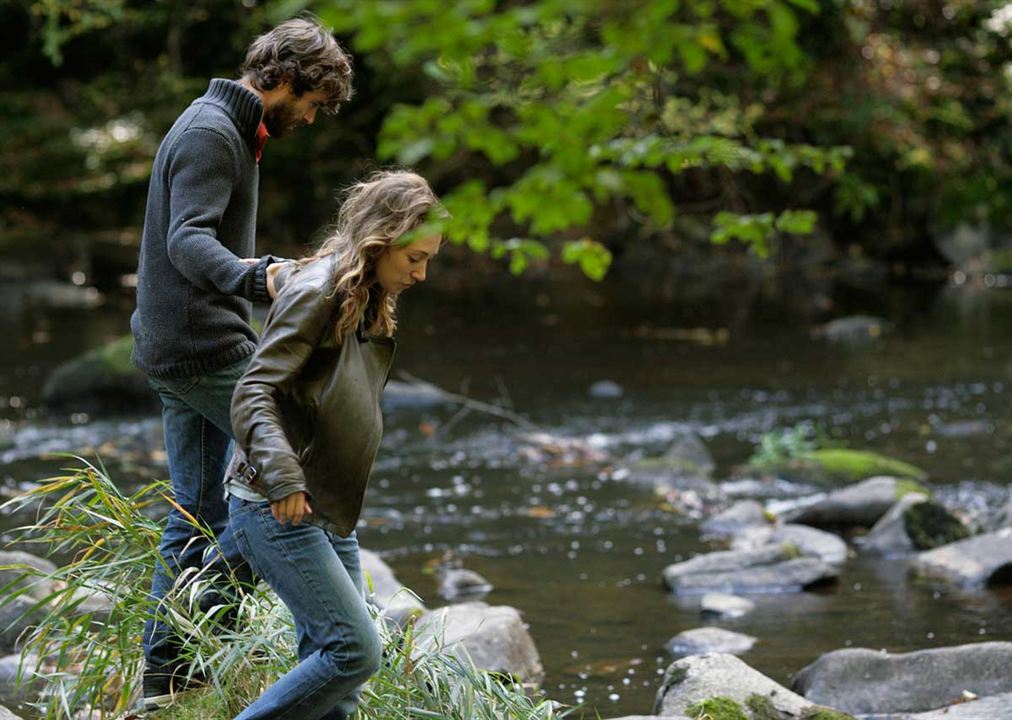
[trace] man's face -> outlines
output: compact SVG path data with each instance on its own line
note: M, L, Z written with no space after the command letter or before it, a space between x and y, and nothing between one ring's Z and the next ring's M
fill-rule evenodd
M321 91L316 91L305 93L300 97L296 97L287 85L283 85L280 92L276 94L276 98L265 101L263 121L272 138L281 138L287 136L297 127L313 123L318 110L327 103L328 97Z

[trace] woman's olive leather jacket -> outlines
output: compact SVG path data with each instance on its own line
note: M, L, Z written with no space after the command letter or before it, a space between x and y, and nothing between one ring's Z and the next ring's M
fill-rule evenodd
M349 334L340 344L334 336L341 297L334 295L334 259L331 255L300 267L295 265L281 269L276 278L277 294L266 320L260 342L243 377L236 386L231 405L231 419L238 448L225 482L243 481L272 503L300 490L308 493L315 518L326 522L343 537L355 529L360 514L372 465L382 437L382 419L379 403L396 347L392 338Z

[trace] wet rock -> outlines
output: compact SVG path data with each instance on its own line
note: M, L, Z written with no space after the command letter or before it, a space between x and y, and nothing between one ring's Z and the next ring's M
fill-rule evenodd
M757 640L755 637L715 627L704 627L685 631L671 638L664 647L675 657L681 657L711 653L725 653L733 655L740 655L751 649Z
M904 555L921 550L926 550L963 539L969 536L969 529L943 506L930 500L926 495L919 493L909 493L898 501L873 527L861 542L861 552L888 557Z
M4 594L8 594L25 588L28 595L37 600L45 599L54 591L54 582L46 577L57 571L57 566L48 560L24 551L0 551L0 588Z
M443 391L435 385L419 380L409 382L405 381L389 380L384 389L381 401L384 410L388 411L409 408L428 408L450 403L451 401Z
M702 440L693 432L686 430L677 436L664 455L640 459L628 467L629 479L634 482L649 484L659 488L692 488L707 495L719 496L719 490L711 479L715 467L713 459Z
M1012 664L1012 642L987 642L896 654L863 648L849 648L826 653L795 676L792 688L810 701L829 705L851 713L877 713L922 712L938 709L960 698L965 690L981 696L1012 692L1012 675L1007 671Z
M614 399L622 397L624 393L623 387L614 381L606 380L593 383L588 390L589 395L594 398L601 399Z
M437 569L438 591L441 596L448 600L458 600L464 598L477 599L491 591L493 588L492 584L477 572L464 568L443 568Z
M0 706L0 720L21 720L21 717L15 714L10 710L6 707Z
M422 614L427 610L419 598L396 578L391 568L374 552L364 549L359 549L363 570L368 575L367 589L371 583L372 591L371 601L388 617L403 625L411 618Z
M788 524L777 527L750 527L734 538L731 546L732 550L753 550L772 544L777 545L788 544L794 547L803 556L813 557L829 564L842 564L846 560L848 551L846 543L838 536L828 532L804 525Z
M912 569L920 576L939 580L965 587L978 587L986 585L1012 584L1012 528L1003 528L1002 530L973 537L920 553L912 563Z
M749 600L733 595L721 593L708 593L702 596L700 604L701 613L705 616L716 616L726 618L733 618L740 617L750 612L755 608L755 604Z
M668 566L663 572L664 582L675 594L700 594L712 592L741 593L795 592L835 581L838 570L814 558L799 557L796 549L787 544L768 546L750 551L721 551L697 556L687 561Z
M1007 693L968 700L963 698L958 699L952 704L930 711L922 713L897 715L890 715L887 720L1006 720L1012 716L1012 693Z
M667 668L656 696L654 711L657 715L668 716L687 712L690 707L710 698L725 697L743 705L750 701L754 704L765 701L779 712L792 713L792 717L802 717L804 712L814 708L813 703L783 687L732 655L712 653L677 660Z
M131 364L130 358L133 346L132 336L127 335L60 365L51 372L46 379L42 391L43 401L50 407L59 409L92 412L151 409L158 407L157 396L149 386L146 377Z
M446 607L425 614L416 623L416 648L423 652L436 647L452 653L464 648L478 669L510 675L526 684L538 685L545 677L538 651L517 609L507 606L490 606L482 602L471 602Z
M856 315L836 319L816 328L812 333L815 337L838 343L855 343L866 342L880 337L893 329L891 323L881 318L871 316Z
M35 656L29 656L26 660L26 669L18 683L18 675L21 659L21 654L11 654L0 658L0 703L16 706L23 703L35 701L45 689L47 684L46 680L33 672L37 662ZM2 720L4 715L0 714L0 720Z
M850 526L871 527L894 505L897 500L909 492L922 491L920 487L894 477L881 476L874 477L833 492L813 503L784 512L781 517L786 522L823 527L846 527Z
M701 527L704 538L724 538L733 537L753 527L768 528L769 524L763 505L754 500L743 500L736 503L729 508L706 520Z

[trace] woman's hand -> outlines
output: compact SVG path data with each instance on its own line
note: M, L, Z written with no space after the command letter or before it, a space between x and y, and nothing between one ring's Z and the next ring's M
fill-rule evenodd
M304 492L295 492L278 501L271 503L271 510L273 517L282 525L289 521L293 525L299 525L304 517L314 513L308 501L308 495Z

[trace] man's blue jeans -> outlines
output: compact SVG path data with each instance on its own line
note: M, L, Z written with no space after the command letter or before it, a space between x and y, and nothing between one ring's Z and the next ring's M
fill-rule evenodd
M353 532L347 539L313 525L282 525L275 520L267 502L250 502L234 496L230 500L230 523L237 544L254 571L265 579L292 613L297 635L299 664L266 690L263 695L239 715L235 720L344 720L353 714L358 704L361 687L378 669L381 658L381 642L364 598L361 566L357 538Z
M223 369L197 377L165 379L148 378L161 399L164 439L175 501L201 524L209 528L217 539L221 556L213 550L207 558L210 542L175 507L171 508L163 531L159 549L162 560L154 569L151 596L155 602L164 598L181 572L189 568L200 568L212 561L219 570L231 569L240 579L249 580L249 571L228 528L228 510L224 492L224 474L232 449L230 406L234 388L249 362L249 357ZM157 607L149 617L144 630L143 645L149 670L172 667L178 659L178 641L159 618ZM228 564L228 568L221 567L221 558Z

